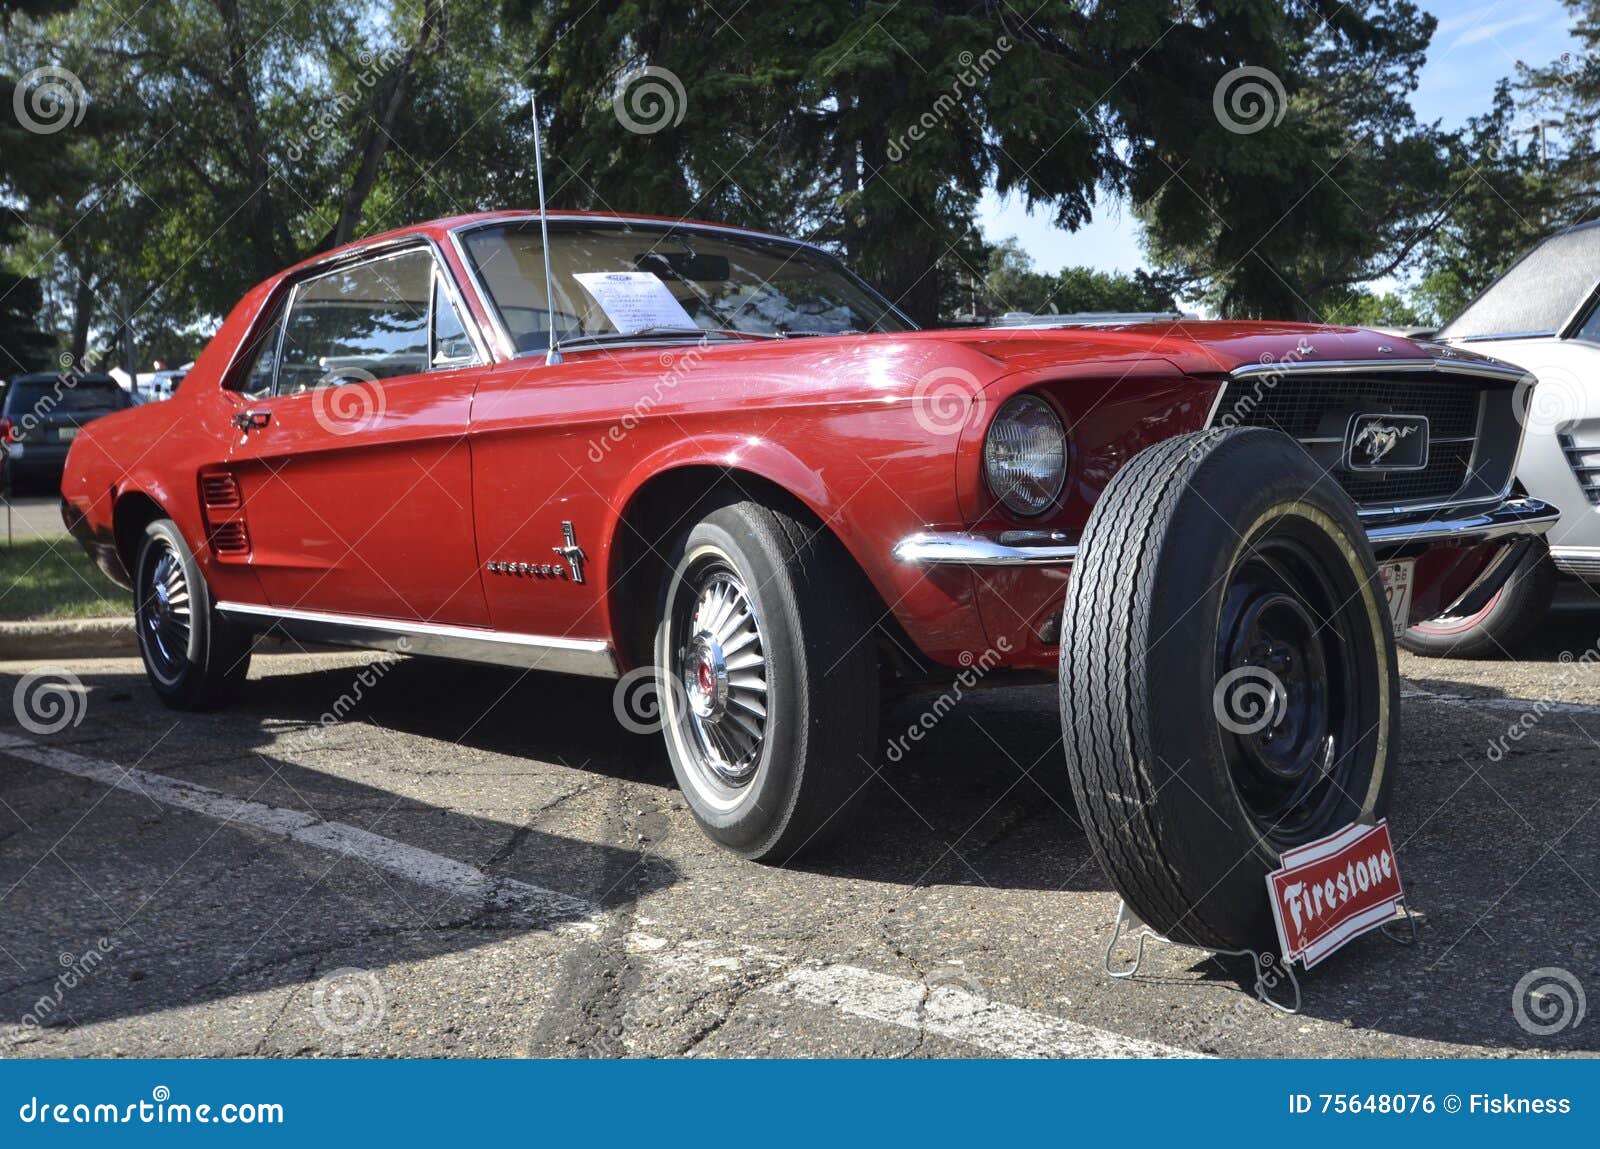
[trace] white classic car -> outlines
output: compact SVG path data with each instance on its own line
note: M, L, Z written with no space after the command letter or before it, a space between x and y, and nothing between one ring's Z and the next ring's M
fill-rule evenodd
M1552 235L1527 252L1434 337L1439 342L1480 352L1527 370L1538 382L1525 388L1516 406L1526 428L1516 477L1527 493L1560 509L1560 518L1544 539L1529 539L1514 576L1488 601L1472 603L1470 612L1432 620L1408 630L1401 643L1416 653L1501 656L1546 615L1562 573L1592 585L1600 602L1600 221L1572 227Z

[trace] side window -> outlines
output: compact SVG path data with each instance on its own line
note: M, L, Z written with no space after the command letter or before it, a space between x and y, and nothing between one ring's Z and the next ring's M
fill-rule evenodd
M433 350L430 362L435 367L468 365L476 361L476 351L459 314L453 304L441 274L435 271L432 307L433 321Z
M269 322L259 329L241 359L248 365L232 379L230 388L249 398L261 398L271 393L276 373L284 308L281 302L273 311Z
M377 379L420 373L429 369L429 318L434 262L429 251L416 250L359 264L304 281L295 293L287 321L277 388L278 394L294 394L316 387L358 380Z
M1594 343L1600 343L1600 306L1596 306L1584 321L1574 337L1576 340Z

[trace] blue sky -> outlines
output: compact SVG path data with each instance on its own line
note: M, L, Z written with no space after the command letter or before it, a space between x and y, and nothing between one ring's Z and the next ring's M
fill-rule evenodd
M1569 32L1570 14L1560 0L1423 0L1419 6L1433 14L1439 21L1412 103L1420 119L1454 127L1488 107L1496 80L1514 74L1518 60L1542 65L1577 47ZM1129 271L1143 265L1135 220L1115 201L1098 204L1094 221L1074 234L1054 227L1045 212L1030 217L1016 197L1005 203L991 191L985 194L979 220L990 241L1016 235L1042 270L1053 272L1066 265L1085 265L1099 269Z

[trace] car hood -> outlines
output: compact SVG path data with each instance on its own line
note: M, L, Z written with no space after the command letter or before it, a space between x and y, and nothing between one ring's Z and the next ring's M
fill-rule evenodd
M913 337L955 342L1014 370L1029 370L1065 360L1145 358L1157 355L1188 373L1207 376L1230 372L1247 365L1401 361L1445 356L1458 361L1486 361L1486 357L1464 350L1358 328L1291 323L1192 320L1129 324L1101 327L956 329L920 332Z
M1053 328L959 328L769 340L717 340L691 352L660 346L570 352L569 363L585 355L630 377L672 362L671 380L692 379L706 388L707 403L725 403L732 386L740 396L803 391L827 402L853 398L878 402L891 395L920 395L955 380L977 388L1005 387L1007 379L1026 386L1043 379L1115 375L1157 361L1193 378L1197 386L1213 388L1220 377L1243 368L1279 363L1292 367L1355 362L1378 364L1444 358L1456 363L1493 362L1467 351L1357 328L1285 323L1184 321Z

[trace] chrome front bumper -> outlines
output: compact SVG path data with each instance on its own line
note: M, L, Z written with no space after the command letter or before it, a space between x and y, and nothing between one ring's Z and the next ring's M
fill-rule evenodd
M1068 567L1075 559L1078 548L1059 533L1015 531L993 536L954 532L920 532L901 539L893 549L893 557L900 562L914 565L956 565L990 567ZM1473 512L1440 512L1425 520L1396 523L1373 523L1367 526L1367 536L1375 550L1388 551L1413 544L1439 542L1475 543L1513 536L1538 535L1550 529L1560 512L1542 501L1531 498L1508 499L1490 510Z

